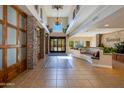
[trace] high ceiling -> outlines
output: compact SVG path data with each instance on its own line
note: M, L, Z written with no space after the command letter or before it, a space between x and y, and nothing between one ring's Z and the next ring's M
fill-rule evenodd
M56 16L63 17L68 17L71 12L71 11L73 7L73 5L63 5L63 9L59 9L58 12L56 8L55 10L52 5L46 5L42 7L44 8L46 13L48 17L58 17Z
M108 6L110 5L106 6L94 5L82 5L80 8L80 10L73 21L71 18L71 23L69 20L69 29L67 30L67 34L71 34L75 36L93 36L99 33L108 33L121 30L124 29L124 7L122 6ZM59 11L55 8L53 8L53 5L45 5L47 6L43 6L44 11L45 10L47 17L70 17L70 16L73 12L73 10L75 6L71 5L63 5ZM86 25L88 29L85 31L84 32ZM92 25L88 27L88 26L91 22ZM76 33L73 34L74 30ZM96 22L93 20L97 20ZM73 33L70 33L71 32Z
M92 28L107 28L105 27L110 28L124 28L124 8L119 9L117 12L116 12L109 16L98 22L94 25L93 24Z
M121 8L115 12L101 20L97 22L91 26L85 31L83 31L83 30L79 32L72 36L78 37L76 36L86 36L84 37L88 36L90 37L91 36L95 36L97 34L102 34L109 33L117 31L124 30L124 17L123 19L124 15L124 7Z

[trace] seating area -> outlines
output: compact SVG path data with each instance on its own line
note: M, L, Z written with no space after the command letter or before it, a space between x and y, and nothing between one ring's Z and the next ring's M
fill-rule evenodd
M101 67L112 68L112 54L104 53L103 54L103 50L99 48L83 48L79 50L71 49L71 54L72 52L73 57L79 58L85 60L85 61L90 63L93 65L91 66Z
M86 60L88 62L93 63L93 59L97 59L98 61L99 57L99 53L100 49L98 48L83 48L79 50L71 49L71 52L74 57L80 58Z

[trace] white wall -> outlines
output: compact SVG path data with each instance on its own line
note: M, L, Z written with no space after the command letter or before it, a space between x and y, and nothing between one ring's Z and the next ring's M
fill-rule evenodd
M86 45L86 41L90 41L90 46L92 47L96 47L96 36L92 36L94 37L74 37L68 38L67 42L68 40L67 46L67 50L70 51L69 45L69 41L83 41L84 43L84 48Z

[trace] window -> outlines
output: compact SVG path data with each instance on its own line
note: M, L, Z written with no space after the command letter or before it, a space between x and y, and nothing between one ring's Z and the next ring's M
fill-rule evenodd
M19 60L22 61L26 59L26 48L19 48Z
M80 9L80 5L77 5L73 11L73 20L77 14L78 13Z
M53 31L57 32L61 32L62 30L62 24L56 25L55 23L53 26Z
M2 68L2 49L0 47L0 71Z
M70 48L74 48L74 41L69 41L69 46Z
M16 48L10 48L8 49L7 50L7 66L12 66L10 65L16 64Z
M42 8L40 8L40 18L42 19L43 18L42 15Z
M26 33L22 31L19 31L19 44L22 45L26 45Z
M16 26L16 10L13 8L9 6L8 5L7 11L8 15L7 13L8 17L7 15L8 21L9 23Z
M15 77L16 75L20 73L20 71L24 71L27 67L26 68L27 60L24 60L22 59L26 59L27 47L25 43L26 43L27 29L27 15L16 6L14 5L0 5L0 82L4 79L3 75L7 75L8 77L7 76L6 80L9 80ZM21 45L19 44L19 40L21 40ZM7 70L5 71L1 71L5 69ZM24 62L20 64L19 62ZM17 70L18 67L19 73Z
M16 44L16 29L9 27L8 28L8 44Z
M33 6L35 7L35 9L37 12L38 14L38 5Z
M0 19L3 19L3 6L0 5Z
M22 16L20 14L20 21L19 26L20 28L25 30L26 23L26 19Z
M2 25L0 23L0 44L2 44L2 35L3 37L2 32Z

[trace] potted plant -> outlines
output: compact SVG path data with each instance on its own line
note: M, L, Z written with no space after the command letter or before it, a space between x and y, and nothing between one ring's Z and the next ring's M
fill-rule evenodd
M124 54L124 42L119 42L121 43L116 43L115 46L116 50L117 49L116 53Z
M103 49L103 53L116 53L117 49L118 48L108 47L104 47Z
M116 51L117 52L113 53L112 58L113 61L112 62L113 68L120 69L124 69L124 42L119 42L121 43L116 43L115 46Z

